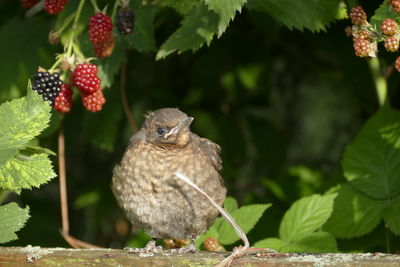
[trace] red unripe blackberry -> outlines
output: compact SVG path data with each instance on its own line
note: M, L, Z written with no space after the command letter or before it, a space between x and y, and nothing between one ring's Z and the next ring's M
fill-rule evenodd
M371 42L369 40L365 39L358 38L354 38L353 41L354 42L353 44L356 56L363 57L368 57L370 52L371 52L372 48Z
M399 48L399 39L396 37L392 36L389 36L385 39L384 44L384 45L387 51L392 52L396 52Z
M71 89L70 85L64 83L61 87L61 90L56 97L54 101L54 109L59 111L62 113L67 113L71 110L72 104L72 96L73 92Z
M100 85L101 81L97 75L98 70L96 65L89 63L81 63L83 64L78 64L75 68L72 74L72 84L79 90L83 93L86 94L91 94L98 90L100 90Z
M366 14L361 6L357 6L352 8L349 14L349 16L351 20L354 25L361 25L366 23L367 16L366 15Z
M33 75L32 89L41 95L43 99L44 100L49 102L51 106L53 106L55 97L57 96L61 89L61 87L63 83L60 79L58 73L54 73L52 74L48 72L38 72Z
M395 62L395 66L396 70L400 72L400 56L396 58Z
M40 1L38 0L21 0L21 3L24 8L28 8L32 7L38 3Z
M96 44L93 44L93 46L95 53L96 57L100 58L104 58L109 56L112 54L115 42L114 35L110 32L108 37L104 42Z
M132 11L127 8L122 8L124 9L120 9L117 13L116 22L117 28L120 34L125 35L133 33L134 21L134 15L133 11Z
M112 32L112 27L113 27L111 18L106 15L106 14L99 12L94 15L90 17L89 28L89 33L90 41L94 44L98 44L104 42L105 40L106 42L109 37L110 32Z
M391 36L397 33L399 29L399 27L396 21L392 20L394 19L386 18L388 19L383 20L381 25L381 29L384 34L390 36Z
M45 0L44 9L48 14L57 14L63 11L65 6L68 2L70 0Z
M363 29L359 30L357 33L353 34L357 37L355 38L368 39L368 41L372 37L370 32L368 30Z
M392 8L393 11L400 14L400 0L390 0L390 4Z
M93 112L97 112L101 110L106 101L102 91L100 88L99 90L98 90L91 94L86 94L82 93L81 95L83 106L89 111Z

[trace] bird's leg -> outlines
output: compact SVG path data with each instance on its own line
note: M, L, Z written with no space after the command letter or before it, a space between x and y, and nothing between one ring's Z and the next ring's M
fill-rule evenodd
M153 239L149 241L144 248L126 248L127 251L128 249L128 253L157 253L162 251L163 250L162 246L156 246L156 242L155 239Z
M173 249L170 250L171 253L183 254L191 252L191 253L195 253L196 251L195 243L195 239L191 239L190 243L186 246L181 248Z

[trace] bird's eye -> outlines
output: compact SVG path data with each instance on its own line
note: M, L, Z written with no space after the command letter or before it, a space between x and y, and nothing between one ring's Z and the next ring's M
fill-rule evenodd
M157 130L157 132L159 135L163 135L165 133L165 129L162 127L158 127Z

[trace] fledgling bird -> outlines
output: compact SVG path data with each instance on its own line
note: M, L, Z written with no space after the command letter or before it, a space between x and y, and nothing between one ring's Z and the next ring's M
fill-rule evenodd
M200 137L190 131L190 125L194 119L175 108L163 108L147 114L141 129L132 137L120 164L114 168L112 183L113 192L119 204L132 224L145 229L148 234L153 238L144 249L135 251L152 251L156 250L154 238L192 239L191 244L186 248L181 249L181 252L194 251L194 241L197 236L205 232L219 214L218 210L211 205L205 198L187 184L176 177L175 173L180 172L191 178L193 182L205 191L216 202L221 205L225 199L226 193L222 178L218 171L222 169L222 161L219 155L220 147L215 143L205 138Z

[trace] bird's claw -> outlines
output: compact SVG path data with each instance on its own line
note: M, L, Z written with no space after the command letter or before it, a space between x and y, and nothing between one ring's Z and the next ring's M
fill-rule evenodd
M190 243L190 244L184 247L175 249L171 249L170 252L174 254L180 254L191 253L195 253L196 251L195 245L192 243Z
M162 251L163 250L162 246L156 246L156 242L154 240L150 240L146 245L144 248L126 248L124 249L128 251L128 253L158 253Z

